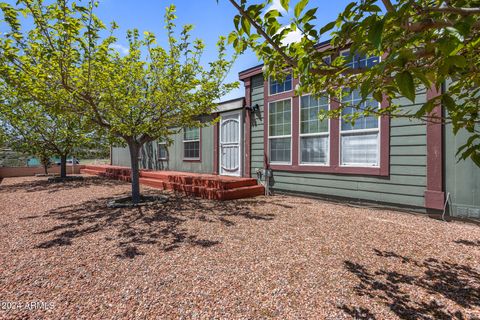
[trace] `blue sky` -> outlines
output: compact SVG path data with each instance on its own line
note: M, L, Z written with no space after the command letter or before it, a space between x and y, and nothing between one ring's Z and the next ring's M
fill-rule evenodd
M118 39L117 50L121 52L127 49L127 42L125 38L127 29L138 28L141 34L145 31L152 32L157 35L159 45L164 45L165 33L163 17L166 7L173 3L177 8L177 25L193 24L192 37L204 40L206 47L203 59L205 63L216 59L216 43L220 35L227 35L234 29L233 19L237 12L228 0L206 0L99 0L99 6L95 12L107 25L114 20L120 27L115 34ZM310 0L309 7L318 6L317 16L319 28L334 19L351 0ZM238 80L238 72L261 63L252 51L248 51L235 61L234 65L226 80L230 82ZM280 5L280 0L273 0L272 7L282 12L285 17L279 22L287 23L291 17L291 12L284 12ZM221 100L223 101L243 96L245 91L241 82L240 88L231 92ZM16 0L5 0L10 4L15 5ZM248 3L260 2L260 0L249 0ZM291 35L291 41L299 35ZM0 24L0 31L5 27ZM298 0L290 0L295 4ZM230 49L232 54L234 49Z
M191 24L195 26L192 35L205 41L207 47L204 56L204 61L210 61L215 59L216 53L215 45L220 35L226 35L233 30L233 18L237 12L228 0L213 0L100 0L100 4L97 10L97 15L105 22L115 21L119 24L120 28L116 35L119 39L119 44L125 46L127 42L124 37L126 29L137 28L140 32L147 31L153 32L158 36L160 44L165 33L164 29L163 16L166 7L173 3L177 8L177 25ZM311 0L310 6L318 6L318 21L320 26L334 19L350 1L344 0L327 1L323 0ZM237 59L226 81L238 81L238 72L261 63L252 51L248 51ZM228 94L221 100L226 100L243 96L245 91L241 82L240 88ZM280 11L279 0L275 0L273 5ZM285 22L291 13L285 13Z

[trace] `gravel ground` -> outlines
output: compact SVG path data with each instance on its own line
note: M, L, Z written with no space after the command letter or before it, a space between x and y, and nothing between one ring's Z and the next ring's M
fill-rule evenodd
M131 319L151 318L236 319L278 318L283 319L480 319L480 227L472 224L442 222L423 216L390 211L351 207L322 201L287 196L261 197L222 203L170 195L170 201L166 205L139 209L106 209L106 200L129 191L129 184L95 178L61 184L48 184L43 178L6 178L0 186L0 318ZM145 187L144 193L159 193Z

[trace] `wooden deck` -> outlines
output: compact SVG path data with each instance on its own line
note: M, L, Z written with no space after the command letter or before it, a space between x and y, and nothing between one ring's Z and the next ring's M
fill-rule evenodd
M195 196L207 199L220 200L229 200L259 196L264 194L264 187L257 184L256 179L224 176L172 171L162 171L140 170L140 184L163 190L170 190L183 193L190 196ZM123 181L130 181L130 168L126 167L103 165L87 165L81 171L81 173L90 174Z

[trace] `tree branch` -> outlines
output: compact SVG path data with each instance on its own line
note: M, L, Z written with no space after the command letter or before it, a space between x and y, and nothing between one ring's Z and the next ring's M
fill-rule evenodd
M443 13L447 13L456 14L464 16L476 15L480 14L480 8L478 7L466 7L460 8L448 6L446 7L434 7L426 8L426 11Z
M393 5L390 0L382 0L383 3L388 12L394 12L395 10L394 6Z
M453 23L445 21L436 21L430 20L428 21L418 22L410 24L406 24L402 27L407 30L413 32L421 32L430 29L438 29L448 27L452 27Z
M253 25L260 35L262 35L267 42L280 54L291 67L297 67L297 63L282 50L262 28L256 21L252 19L248 13L239 5L233 0L229 0L232 4L239 12L241 15L249 21L251 25Z

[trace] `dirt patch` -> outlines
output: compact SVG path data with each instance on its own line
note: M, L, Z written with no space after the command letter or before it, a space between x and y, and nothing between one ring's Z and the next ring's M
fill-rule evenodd
M86 318L90 319L121 318L191 318L374 319L425 319L474 318L480 316L480 227L471 224L441 222L424 216L412 215L391 211L356 208L315 200L286 196L219 202L184 197L145 188L144 194L165 194L170 197L167 203L151 207L110 209L106 207L107 200L128 194L130 185L121 182L92 178L60 184L50 184L39 178L7 178L0 187L0 300L16 303L38 301L53 304L32 310L0 310L0 318Z

